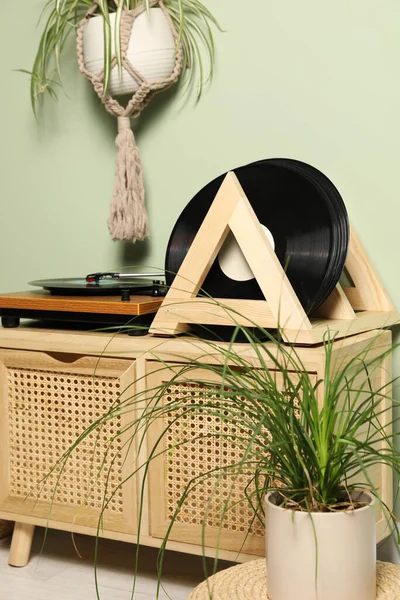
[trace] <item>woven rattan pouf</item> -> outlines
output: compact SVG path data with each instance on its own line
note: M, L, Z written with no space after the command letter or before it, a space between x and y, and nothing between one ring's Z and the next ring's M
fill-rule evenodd
M267 580L265 559L242 564L222 571L204 581L192 591L187 600L210 600L212 590L212 600L267 600ZM376 600L400 600L400 565L377 561L377 595Z

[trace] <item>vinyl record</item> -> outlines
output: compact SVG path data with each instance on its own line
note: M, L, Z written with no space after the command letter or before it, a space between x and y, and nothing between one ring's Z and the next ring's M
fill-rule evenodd
M81 295L90 296L105 296L120 295L123 290L128 290L133 294L151 294L153 287L153 281L133 279L111 280L104 279L96 282L88 282L83 278L55 278L57 279L40 280L29 282L29 285L40 287L50 292L55 295L73 295L77 296Z
M338 191L329 179L319 171L306 163L289 159L267 159L234 169L242 187L267 235L274 247L276 255L284 269L305 311L309 313L317 308L327 299L339 280L345 263L349 240L349 226L347 214L343 201ZM263 299L263 295L232 234L229 235L202 285L204 292L218 298ZM171 284L224 178L224 174L212 181L196 194L180 215L171 234L167 248L165 265L167 286Z

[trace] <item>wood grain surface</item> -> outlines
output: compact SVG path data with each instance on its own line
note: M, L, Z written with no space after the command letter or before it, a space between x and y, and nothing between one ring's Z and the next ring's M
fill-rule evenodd
M149 296L137 296L132 295L129 301L121 301L120 296L65 296L53 295L44 291L42 292L18 292L10 294L0 294L0 309L38 310L83 313L108 314L135 315L141 315L156 312L162 302L162 298Z

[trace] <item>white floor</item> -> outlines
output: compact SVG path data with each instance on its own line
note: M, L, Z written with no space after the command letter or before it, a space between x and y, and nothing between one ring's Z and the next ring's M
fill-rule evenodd
M37 528L30 562L26 568L14 568L8 566L8 555L10 538L0 540L0 600L96 600L93 564L94 541L91 537L76 535L75 541L82 558L79 558L72 543L71 534L50 530L44 548L42 546L44 530ZM101 540L98 564L99 596L100 600L132 600L134 546L108 540ZM168 551L166 555L163 581L164 589L160 594L160 600L185 600L193 588L204 579L202 558ZM140 551L140 566L134 598L136 600L156 600L156 570L157 550L143 547ZM394 562L400 562L398 550L391 540L379 547L378 558ZM218 568L228 568L232 564L221 561ZM209 561L208 566L211 573L212 566Z
M75 536L76 544L82 557L78 557L72 543L71 534L50 530L43 550L43 529L36 529L30 564L23 568L9 567L7 563L10 538L0 540L0 600L96 600L93 564L93 555L94 543L92 538L84 536ZM99 587L99 599L104 600L131 600L132 594L134 546L128 544L101 539L98 571ZM160 595L160 599L185 600L193 588L204 579L201 557L167 552L163 580L164 590ZM134 600L156 600L156 568L157 550L143 547L140 551L140 565ZM231 564L221 562L218 568L228 568Z

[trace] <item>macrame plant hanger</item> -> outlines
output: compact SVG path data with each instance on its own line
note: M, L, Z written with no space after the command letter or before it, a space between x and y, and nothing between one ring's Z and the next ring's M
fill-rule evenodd
M162 0L150 0L150 7L159 6L166 17L177 45L174 69L168 78L152 81L148 81L137 72L127 57L128 46L133 23L136 18L147 9L144 5L132 10L124 9L121 20L121 52L122 66L138 83L139 87L132 97L128 104L124 107L108 92L104 95L104 69L94 74L89 72L85 67L83 45L83 34L86 21L92 16L98 6L98 2L93 3L78 29L77 38L77 50L79 67L84 76L91 82L95 90L108 112L118 118L118 134L116 138L117 155L116 164L116 178L108 226L113 239L133 242L142 240L148 236L148 226L147 215L144 203L144 191L143 170L130 119L137 117L155 95L167 89L177 81L182 70L183 54L181 45L178 46L178 35ZM116 67L117 61L114 55L110 68Z

